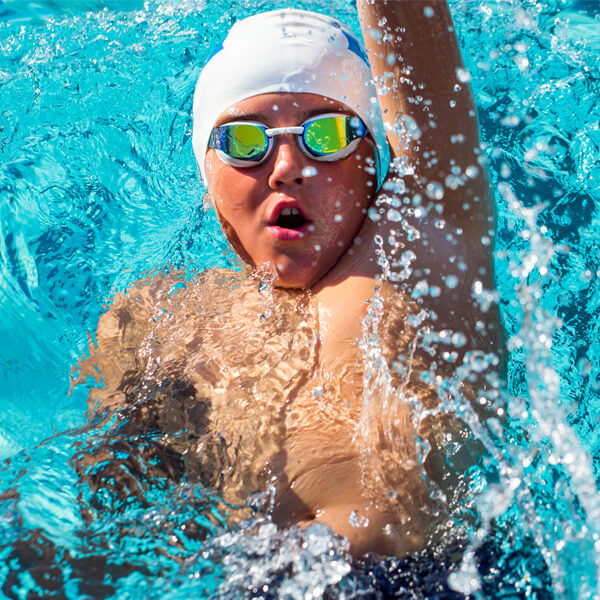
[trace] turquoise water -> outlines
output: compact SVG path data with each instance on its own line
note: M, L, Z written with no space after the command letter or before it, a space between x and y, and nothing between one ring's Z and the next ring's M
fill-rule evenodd
M190 113L193 89L200 66L235 18L288 3L171 1L121 2L83 0L77 3L0 1L0 157L0 403L0 572L0 590L6 597L117 597L121 598L274 597L305 598L330 586L340 598L377 587L348 563L342 542L323 528L278 533L267 520L248 524L248 536L226 525L231 511L208 489L181 484L148 484L143 499L113 512L87 506L94 518L86 521L79 510L87 501L69 460L95 443L101 433L85 431L86 386L71 388L71 375L110 296L145 275L180 267L192 274L204 268L236 264L212 214L202 209L203 190L192 158ZM461 569L452 578L454 588L483 597L596 598L600 548L599 456L600 336L598 316L600 169L600 13L596 1L464 1L451 3L480 113L482 133L497 194L498 232L498 284L511 354L509 369L509 427L500 431L494 423L480 424L468 405L461 414L487 447L491 458L473 478L473 504L463 509L477 514ZM330 14L358 28L351 2L303 2L296 5Z

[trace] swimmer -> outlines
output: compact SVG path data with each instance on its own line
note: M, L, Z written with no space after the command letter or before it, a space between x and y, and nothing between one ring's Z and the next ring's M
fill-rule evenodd
M501 355L502 331L496 308L483 306L472 291L493 290L493 203L479 141L477 117L446 0L359 1L358 9L366 50L350 30L334 18L289 8L260 14L236 23L200 72L193 103L193 150L207 193L229 242L248 268L240 272L208 271L175 291L176 276L154 278L118 297L100 320L94 348L81 373L101 372L105 384L91 395L91 409L97 418L117 412L159 440L161 452L153 455L153 470L169 477L196 479L216 489L227 502L243 504L254 491L275 490L267 510L280 527L324 522L349 540L351 554L401 555L420 550L433 540L446 509L431 501L427 479L438 477L450 496L458 480L441 472L433 452L441 436L440 424L414 413L435 408L441 393L435 382L452 376L470 351ZM365 366L371 333L376 333L388 383L373 383ZM477 373L464 382L463 394L473 399L486 374ZM416 435L429 439L432 454L419 461ZM100 488L109 480L99 475L93 484ZM135 482L124 487L134 494Z

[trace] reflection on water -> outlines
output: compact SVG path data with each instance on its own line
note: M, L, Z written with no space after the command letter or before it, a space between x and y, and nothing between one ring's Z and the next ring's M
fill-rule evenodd
M212 214L200 208L203 194L191 156L189 112L194 81L209 48L234 19L247 13L246 4L133 2L118 6L108 3L0 3L0 83L4 121L0 126L1 260L0 369L0 453L7 458L0 475L0 586L8 598L62 591L68 597L303 597L309 592L343 598L412 589L426 597L449 569L453 588L494 598L509 592L523 598L589 598L598 595L597 419L600 391L598 284L599 73L597 59L600 29L596 4L584 0L475 3L458 0L452 3L480 113L486 152L498 192L498 280L510 351L507 397L492 400L507 409L504 419L483 419L470 402L448 404L471 374L484 371L489 357L472 356L462 373L435 388L441 403L426 408L435 415L453 411L469 429L480 458L466 476L431 483L427 490L435 501L456 495L443 548L400 560L352 562L345 542L320 525L278 532L264 512L270 493L245 502L248 490L269 487L266 472L261 481L244 480L245 469L228 470L237 452L258 462L279 443L277 407L250 433L247 421L225 417L239 444L215 444L200 426L206 405L196 401L193 416L176 409L177 400L190 392L178 378L137 380L126 391L142 402L107 420L84 424L89 381L69 394L69 371L86 351L107 298L145 276L156 282L173 267L191 275L209 267L236 267ZM379 318L374 301L361 347L366 386L361 434L368 440L369 410L387 413L397 400L397 388L381 357ZM167 324L160 354L147 347L147 374L172 372L168 362L157 364L186 333L168 311L156 317ZM231 384L246 386L264 401L276 403L284 399L271 380L244 373L241 357ZM449 450L466 447L448 439L437 456L428 438L420 437L420 458L461 463ZM299 350L311 335L309 326L304 338L288 336L299 357L288 380L276 380L285 388L311 364ZM325 6L318 2L302 4L357 24L345 2ZM190 357L187 370L211 374L210 355ZM224 309L216 297L202 300L215 323ZM261 338L248 338L263 363L268 360ZM216 402L220 391L212 387L195 398ZM267 306L259 332L276 325ZM259 420L265 413L245 404L242 409ZM106 402L110 380L93 397ZM420 398L413 398L414 414L424 415ZM303 310L289 313L297 320L311 317ZM239 350L232 337L227 355ZM279 6L264 2L252 10ZM178 301L177 290L164 305Z

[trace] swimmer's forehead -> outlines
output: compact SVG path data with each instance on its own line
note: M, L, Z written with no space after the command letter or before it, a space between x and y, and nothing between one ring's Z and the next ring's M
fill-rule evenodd
M350 108L339 102L329 98L312 94L297 94L281 93L279 94L265 94L249 98L239 102L222 112L216 122L216 126L234 120L246 120L263 122L267 124L275 117L288 117L298 124L309 119L314 116L327 112L338 112L348 114L356 114Z

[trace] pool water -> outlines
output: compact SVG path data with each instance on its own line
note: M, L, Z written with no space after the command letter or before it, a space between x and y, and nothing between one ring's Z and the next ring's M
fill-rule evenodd
M499 223L497 245L498 286L510 350L507 424L480 422L470 406L459 407L459 414L486 447L488 456L471 478L471 498L454 517L469 534L460 552L430 553L400 561L350 564L343 541L323 526L278 532L268 518L257 516L233 527L237 510L200 485L149 480L142 497L110 510L92 504L72 465L102 437L103 424L89 431L85 416L90 382L70 388L80 360L112 295L142 278L181 268L191 276L205 268L238 266L211 212L203 208L204 191L192 157L190 112L195 79L208 54L234 21L252 13L285 6L285 2L253 1L82 0L69 2L0 0L0 232L0 459L0 597L234 598L389 597L434 597L432 580L450 578L442 597L599 598L600 540L600 426L599 234L600 230L600 8L595 0L450 1L479 110L484 144L496 193ZM297 6L334 15L359 31L351 1L328 2L297 2Z

